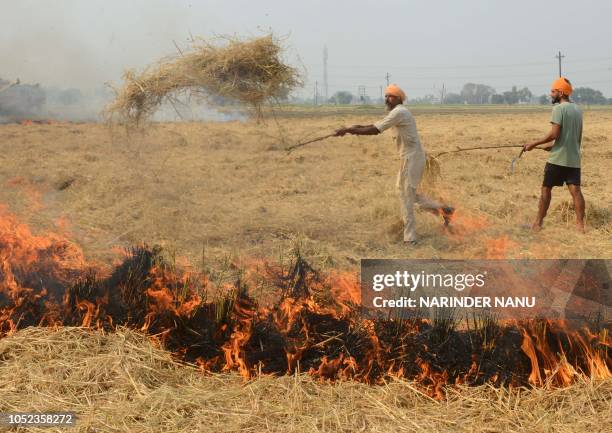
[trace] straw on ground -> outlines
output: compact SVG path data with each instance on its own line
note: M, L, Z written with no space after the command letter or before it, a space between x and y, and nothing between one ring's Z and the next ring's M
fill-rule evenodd
M354 382L319 383L304 375L277 377L261 377L246 383L235 374L204 375L193 366L181 364L142 335L127 329L110 334L78 328L40 328L32 327L0 340L0 387L3 396L0 400L0 412L31 411L75 411L78 417L75 432L103 431L114 432L184 432L203 431L226 432L379 432L400 431L423 432L489 432L522 431L566 433L579 431L602 432L612 423L612 381L597 382L583 381L564 389L497 389L489 386L452 388L447 391L448 400L437 402L422 394L408 381L392 381L383 386L370 386ZM30 428L30 431L62 431L54 428Z

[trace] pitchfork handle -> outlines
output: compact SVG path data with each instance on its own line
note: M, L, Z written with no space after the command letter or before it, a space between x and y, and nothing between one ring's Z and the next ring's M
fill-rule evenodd
M307 141L296 144L291 146L286 149L288 153L289 152L295 149L311 143L323 140L331 137L336 136L336 133L332 133L325 136L320 137Z

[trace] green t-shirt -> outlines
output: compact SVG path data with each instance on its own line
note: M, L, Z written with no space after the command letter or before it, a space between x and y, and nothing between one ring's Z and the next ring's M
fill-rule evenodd
M580 168L581 164L581 152L582 122L582 112L575 103L566 102L554 105L550 122L561 126L560 134L550 152L549 163L562 166Z

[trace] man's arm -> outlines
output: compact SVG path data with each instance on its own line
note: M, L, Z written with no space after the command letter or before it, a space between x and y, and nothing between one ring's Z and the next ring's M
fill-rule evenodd
M350 127L338 129L335 134L337 136L344 136L345 134L362 135L376 135L381 133L374 125L368 125L364 126L360 125L354 125Z
M561 126L555 123L553 123L550 131L543 139L524 145L524 149L527 151L531 151L534 148L539 145L548 143L553 142L560 136ZM554 145L554 143L543 146L539 148L546 150L550 150Z
M345 134L364 135L377 135L394 126L397 126L402 119L402 112L397 110L391 110L382 120L373 124L362 126L364 125L354 125L348 128L342 128L336 131L336 136L344 136Z

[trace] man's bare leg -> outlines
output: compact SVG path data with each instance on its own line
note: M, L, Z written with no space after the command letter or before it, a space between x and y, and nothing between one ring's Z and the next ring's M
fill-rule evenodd
M572 196L576 214L576 226L577 230L584 233L585 229L584 227L585 205L585 201L579 185L567 184L569 191Z
M552 193L551 195L552 188L550 187L542 186L537 218L536 219L532 226L532 230L538 231L542 228L543 222L548 210L551 200Z

